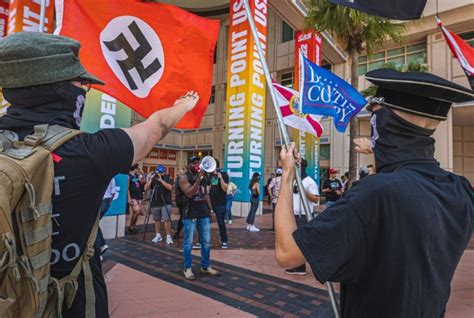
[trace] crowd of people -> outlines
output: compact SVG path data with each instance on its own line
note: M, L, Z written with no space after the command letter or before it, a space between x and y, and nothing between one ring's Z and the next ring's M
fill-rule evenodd
M179 239L184 228L183 254L184 264L184 276L188 279L196 279L190 267L192 249L201 249L203 272L213 275L219 275L210 265L210 225L214 220L217 224L222 249L227 249L229 245L227 230L227 225L232 223L232 204L238 188L230 179L228 174L220 167L220 161L214 158L217 168L211 173L206 173L200 165L202 158L194 156L189 158L187 167L178 169L175 180L169 175L163 165L158 165L155 170L147 174L142 171L137 164L131 167L129 174L128 202L130 217L129 234L137 234L136 227L138 216L148 214L153 217L155 225L155 235L151 241L156 244L163 241L168 245L174 244L174 240ZM262 200L267 195L272 214L272 227L270 231L274 234L274 213L279 197L283 170L280 166L270 177L262 189L259 172L253 173L248 188L250 199L250 205L246 220L245 229L250 232L259 232L260 230L255 224L256 215ZM321 191L324 195L326 208L332 207L349 189L348 171L341 176L341 180L337 178L337 169L331 168L321 187ZM307 162L303 159L300 166L302 182L308 201L310 211L315 217L320 209L315 208L320 204L320 187L313 178L307 174ZM296 222L298 226L306 225L306 216L296 183L293 183L293 208ZM285 272L290 275L306 275L306 267L304 264L295 268L286 269ZM179 219L174 227L172 222L173 208L173 197ZM367 170L367 174L375 174L375 170L369 171L374 165L369 165L361 168ZM100 250L102 254L107 250L108 246L103 243ZM164 224L165 239L162 235L162 224ZM361 173L359 177L361 179L366 176ZM195 240L195 232L199 234Z

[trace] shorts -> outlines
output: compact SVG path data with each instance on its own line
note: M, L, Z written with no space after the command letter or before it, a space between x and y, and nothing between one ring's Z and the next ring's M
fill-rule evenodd
M142 200L132 199L131 200L131 204L133 211L137 212L140 211L141 201Z
M160 221L169 221L171 220L172 206L170 205L165 205L167 206L157 207L151 207L151 212L153 216L153 218L155 222Z

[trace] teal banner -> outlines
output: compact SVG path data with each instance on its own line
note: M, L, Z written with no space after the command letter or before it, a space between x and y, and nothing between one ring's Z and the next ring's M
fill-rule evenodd
M81 125L81 130L86 132L93 133L101 129L122 128L130 127L132 110L126 106L110 96L97 90L92 89L87 95L85 107L82 118ZM128 181L128 175L118 175L115 177L116 187L116 194L113 200L110 208L106 214L106 216L118 215L126 213Z

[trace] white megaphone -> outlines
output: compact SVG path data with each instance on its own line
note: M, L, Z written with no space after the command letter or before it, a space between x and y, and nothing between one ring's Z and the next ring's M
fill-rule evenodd
M213 173L216 171L217 165L216 160L211 156L206 156L202 158L199 168L203 170L207 173Z

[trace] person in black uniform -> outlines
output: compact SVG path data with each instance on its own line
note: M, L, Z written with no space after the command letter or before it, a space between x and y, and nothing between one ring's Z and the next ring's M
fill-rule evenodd
M365 78L378 86L376 95L370 102L372 132L371 149L360 143L357 149L365 154L374 151L376 174L368 176L354 185L341 200L304 226L297 229L292 211L292 188L295 162L294 145L280 152L283 165L282 189L276 210L275 222L276 232L276 259L282 267L294 267L309 262L317 280L323 283L327 281L341 282L341 317L443 317L450 294L450 284L457 265L472 235L474 218L474 203L473 192L469 181L465 178L443 170L434 157L435 141L432 136L440 120L445 120L453 102L462 102L474 99L473 91L428 73L403 73L386 69L368 72Z

